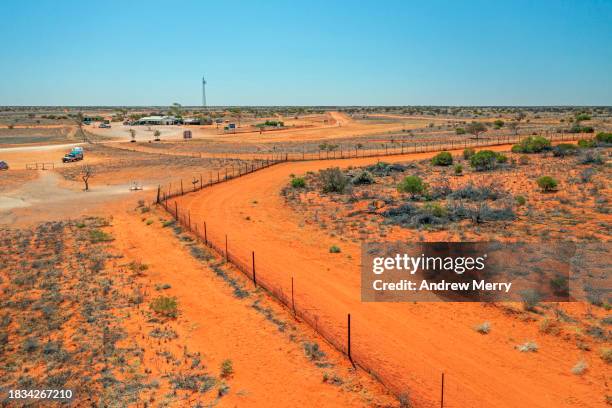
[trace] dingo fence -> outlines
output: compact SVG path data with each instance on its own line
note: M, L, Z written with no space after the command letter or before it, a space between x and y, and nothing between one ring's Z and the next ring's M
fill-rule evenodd
M169 202L171 198L180 196L252 173L280 163L289 161L316 160L316 158L301 158L286 154L275 161L263 160L231 171L210 173L206 183L201 177L195 180L191 189L186 189L182 182L175 184L175 191L169 188L165 191L158 187L156 203L160 205L182 226L197 237L201 242L239 270L258 287L263 288L292 314L297 319L306 323L328 343L347 357L353 366L359 366L377 379L401 400L408 397L405 381L397 377L397 373L385 368L385 359L372 351L367 338L363 338L363 345L355 340L355 336L351 332L351 314L337 311L326 311L326 316L319 315L316 308L302 306L297 300L295 294L296 282L294 276L287 276L286 282L279 282L264 272L256 270L256 252L248 251L250 256L240 255L231 250L231 237L225 232L221 233L217 231L213 234L209 231L205 220L192 220L190 212L181 210L176 200ZM424 145L414 144L370 155L346 155L342 153L334 159L379 156L386 156L501 145L519 142L523 139L517 136L491 139L472 139L460 144L443 142ZM411 390L412 395L424 406L450 407L455 396L459 399L462 392L458 385L445 383L445 373L432 368L427 374L428 379L422 384L426 390ZM548 137L551 142L574 140L585 135L574 135L572 140L566 135L561 134Z

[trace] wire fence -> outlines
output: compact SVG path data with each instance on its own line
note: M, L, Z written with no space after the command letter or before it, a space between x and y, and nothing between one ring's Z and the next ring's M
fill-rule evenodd
M379 343L368 333L351 331L351 314L337 310L325 310L321 312L316 306L308 303L312 300L303 290L295 291L298 284L293 276L287 276L282 283L271 273L257 270L258 260L254 251L246 251L243 247L232 251L228 234L209 231L205 222L192 220L190 212L180 208L177 200L169 201L171 199L246 175L288 161L313 160L304 158L294 158L288 154L273 161L264 160L240 167L233 172L211 174L206 183L200 176L189 190L181 182L175 185L175 189L162 190L161 185L158 189L156 203L162 206L179 224L192 233L204 244L233 265L252 281L256 287L261 287L269 293L291 312L295 318L306 323L326 341L346 356L354 366L359 366L377 379L401 400L407 395L407 382L404 377L410 374L389 368L389 356L375 352ZM428 378L424 380L415 374L411 379L412 384L419 383L419 389L410 389L410 397L413 402L418 401L421 407L460 407L459 401L464 401L467 390L456 382L445 383L445 373L432 365L430 368L423 369L417 374ZM508 138L472 140L460 145L453 143L437 143L424 146L411 145L409 150L404 147L391 151L387 150L378 156L387 156L410 153L417 153L501 145L520 142L522 138ZM566 141L593 136L576 135L571 139L566 135L560 134L547 137L551 142ZM345 156L336 158L372 157L370 156Z

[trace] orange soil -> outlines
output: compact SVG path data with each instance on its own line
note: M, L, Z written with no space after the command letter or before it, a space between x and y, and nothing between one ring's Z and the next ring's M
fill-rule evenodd
M149 266L145 276L151 287L156 283L169 283L171 288L163 293L178 297L180 314L177 330L182 343L190 350L202 352L203 363L214 371L224 359L231 359L235 372L228 382L232 391L221 400L221 406L267 406L284 407L307 406L368 406L370 401L379 404L393 404L393 398L386 396L383 388L363 373L353 373L349 364L332 349L324 344L323 349L336 365L330 372L338 372L346 382L342 387L322 383L323 370L307 360L300 344L292 341L252 308L253 297L261 296L266 303L266 295L254 293L252 285L246 284L252 295L243 301L233 297L231 289L207 266L187 254L187 250L172 233L171 228L163 228L158 221L147 227L142 220L122 206L113 205L109 210L114 213L112 232L115 239L114 246L129 259L141 261ZM291 324L292 319L288 313L276 306L274 313ZM145 349L145 360L151 362L155 360L151 350ZM149 213L142 216L157 220L159 214ZM309 328L297 325L296 336Z
M339 242L314 226L299 224L296 216L285 204L279 192L291 175L336 166L359 166L375 163L377 158L315 162L286 163L179 198L179 209L190 212L192 223L206 221L209 237L221 246L227 232L230 252L248 266L252 249L256 253L259 276L290 294L290 277L295 277L296 305L318 316L318 325L330 335L344 343L346 313L352 313L353 341L353 354L368 366L398 394L407 392L419 408L439 406L440 374L446 372L445 407L513 407L524 406L545 408L567 406L593 407L601 406L607 390L604 364L595 356L586 356L574 346L553 337L541 334L535 325L507 317L500 309L479 304L435 303L401 304L365 303L360 302L360 248L358 244L346 242L341 243L342 254L330 254L329 247ZM541 347L537 353L519 353L513 346L534 339ZM579 359L585 359L592 369L580 377L571 374L570 369ZM427 158L436 153L387 157L385 161L401 161ZM483 337L472 328L484 321L491 322L493 332ZM510 146L498 146L487 149L500 151L508 150Z

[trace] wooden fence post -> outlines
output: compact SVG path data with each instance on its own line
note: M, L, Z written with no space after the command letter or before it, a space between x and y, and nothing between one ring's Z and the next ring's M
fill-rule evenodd
M440 407L443 408L444 404L444 373L442 373L441 378L441 398Z
M177 221L179 221L178 210L178 205L176 200L175 203L175 217Z
M291 296L292 308L294 316L295 318L296 314L294 298L294 279L292 276L291 281Z
M207 234L207 228L205 220L203 225L204 227L204 236L205 244L208 245Z
M253 250L252 253L252 265L253 279L255 287L257 287L256 273L255 262L255 255Z
M160 204L160 197L161 187L162 186L158 185L157 194L156 203L159 204Z
M228 259L228 238L226 233L225 235L225 260L227 263Z
M352 358L351 351L351 317L350 313L348 313L347 318L347 351L348 357L354 368L356 366L355 365Z
M180 181L181 189L181 195L184 195L183 184L182 178Z

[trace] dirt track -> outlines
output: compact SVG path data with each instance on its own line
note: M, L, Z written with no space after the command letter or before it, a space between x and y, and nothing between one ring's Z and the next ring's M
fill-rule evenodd
M586 357L569 342L538 333L537 326L506 316L500 309L478 304L373 304L360 302L360 248L358 243L344 242L338 237L330 237L313 225L301 225L295 214L286 207L279 191L287 183L290 174L299 174L335 166L359 166L376 162L378 158L286 163L179 198L179 208L190 211L192 223L206 221L209 237L221 247L227 232L230 252L248 266L252 249L256 253L258 276L290 294L291 277L295 278L296 306L318 316L317 323L324 332L344 343L346 336L346 313L352 313L353 355L370 368L397 393L408 393L419 408L439 406L440 376L443 371L446 375L445 407L556 407L567 406L596 407L606 391L600 374L606 370L596 358L587 361L592 369L583 377L572 376L569 371L576 361ZM515 350L514 345L535 339L540 346L538 353L521 353ZM435 152L385 158L386 162L430 158ZM484 321L490 321L494 329L487 337L476 333L472 327ZM339 254L329 254L330 245L339 245L343 251ZM508 150L510 146L496 146L490 150Z

